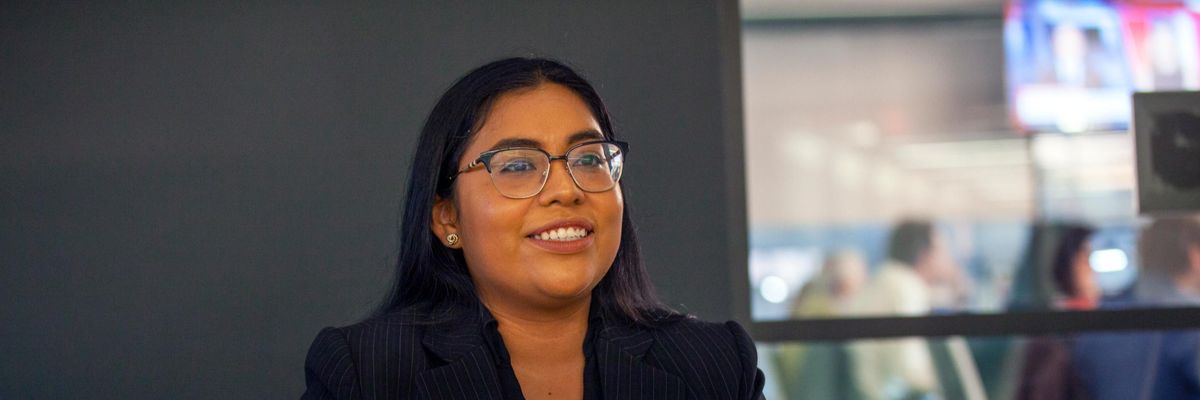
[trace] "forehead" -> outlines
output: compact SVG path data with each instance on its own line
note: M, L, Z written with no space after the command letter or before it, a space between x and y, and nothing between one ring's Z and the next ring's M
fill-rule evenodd
M561 85L546 82L533 88L506 93L497 98L487 114L482 125L468 147L467 155L488 150L502 142L511 142L515 139L527 140L546 150L563 150L572 142L579 141L579 132L595 132L595 138L603 138L599 124L584 101L573 91Z

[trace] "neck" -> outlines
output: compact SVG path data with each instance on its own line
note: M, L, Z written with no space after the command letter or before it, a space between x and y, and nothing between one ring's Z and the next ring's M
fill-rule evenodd
M498 322L498 329L514 363L528 362L545 363L555 363L582 357L582 346L587 331L591 299L590 296L554 309L518 307L500 302L483 302Z
M588 328L591 294L584 298L559 307L551 308L521 307L517 304L483 301L498 322L497 327L509 355L510 363L526 399L579 399L583 397L584 387L583 379L586 361L583 346Z

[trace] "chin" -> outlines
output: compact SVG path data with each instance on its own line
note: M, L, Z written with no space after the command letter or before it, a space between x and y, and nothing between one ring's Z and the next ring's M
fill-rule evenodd
M574 298L588 294L597 282L593 282L582 277L568 279L550 282L544 282L538 286L540 291L552 297L565 299Z
M542 289L542 294L548 301L548 305L553 306L571 304L576 301L585 298L590 292L590 288L586 289L568 290L546 289Z
M541 276L543 280L536 285L539 291L550 298L562 300L570 300L579 298L588 295L591 291L599 282L603 275L593 277L591 274L585 274L576 269L569 274L552 274Z

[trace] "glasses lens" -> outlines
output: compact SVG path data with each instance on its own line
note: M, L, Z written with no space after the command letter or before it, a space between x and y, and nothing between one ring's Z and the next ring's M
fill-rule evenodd
M576 183L582 190L590 192L599 192L608 190L614 187L619 180L623 169L623 154L617 145L610 143L592 143L575 148L567 154L567 162L570 172Z
M504 196L516 198L523 198L532 196L538 192L542 187L549 162L545 154L535 150L519 149L497 151L488 162L488 168L493 182L498 191Z

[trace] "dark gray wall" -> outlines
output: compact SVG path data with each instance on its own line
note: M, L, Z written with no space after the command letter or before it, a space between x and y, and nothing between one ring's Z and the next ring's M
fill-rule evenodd
M270 398L299 396L303 386L302 363L307 346L321 326L348 324L365 315L382 295L395 251L397 215L412 145L423 119L442 90L468 69L505 55L546 55L569 61L592 79L608 102L620 133L632 143L627 197L642 228L643 246L655 281L669 302L709 320L742 316L746 296L733 297L733 284L745 276L737 3L732 1L514 2L367 4L330 1L267 5L236 2L179 6L171 2L69 5L4 3L0 18L0 398Z

